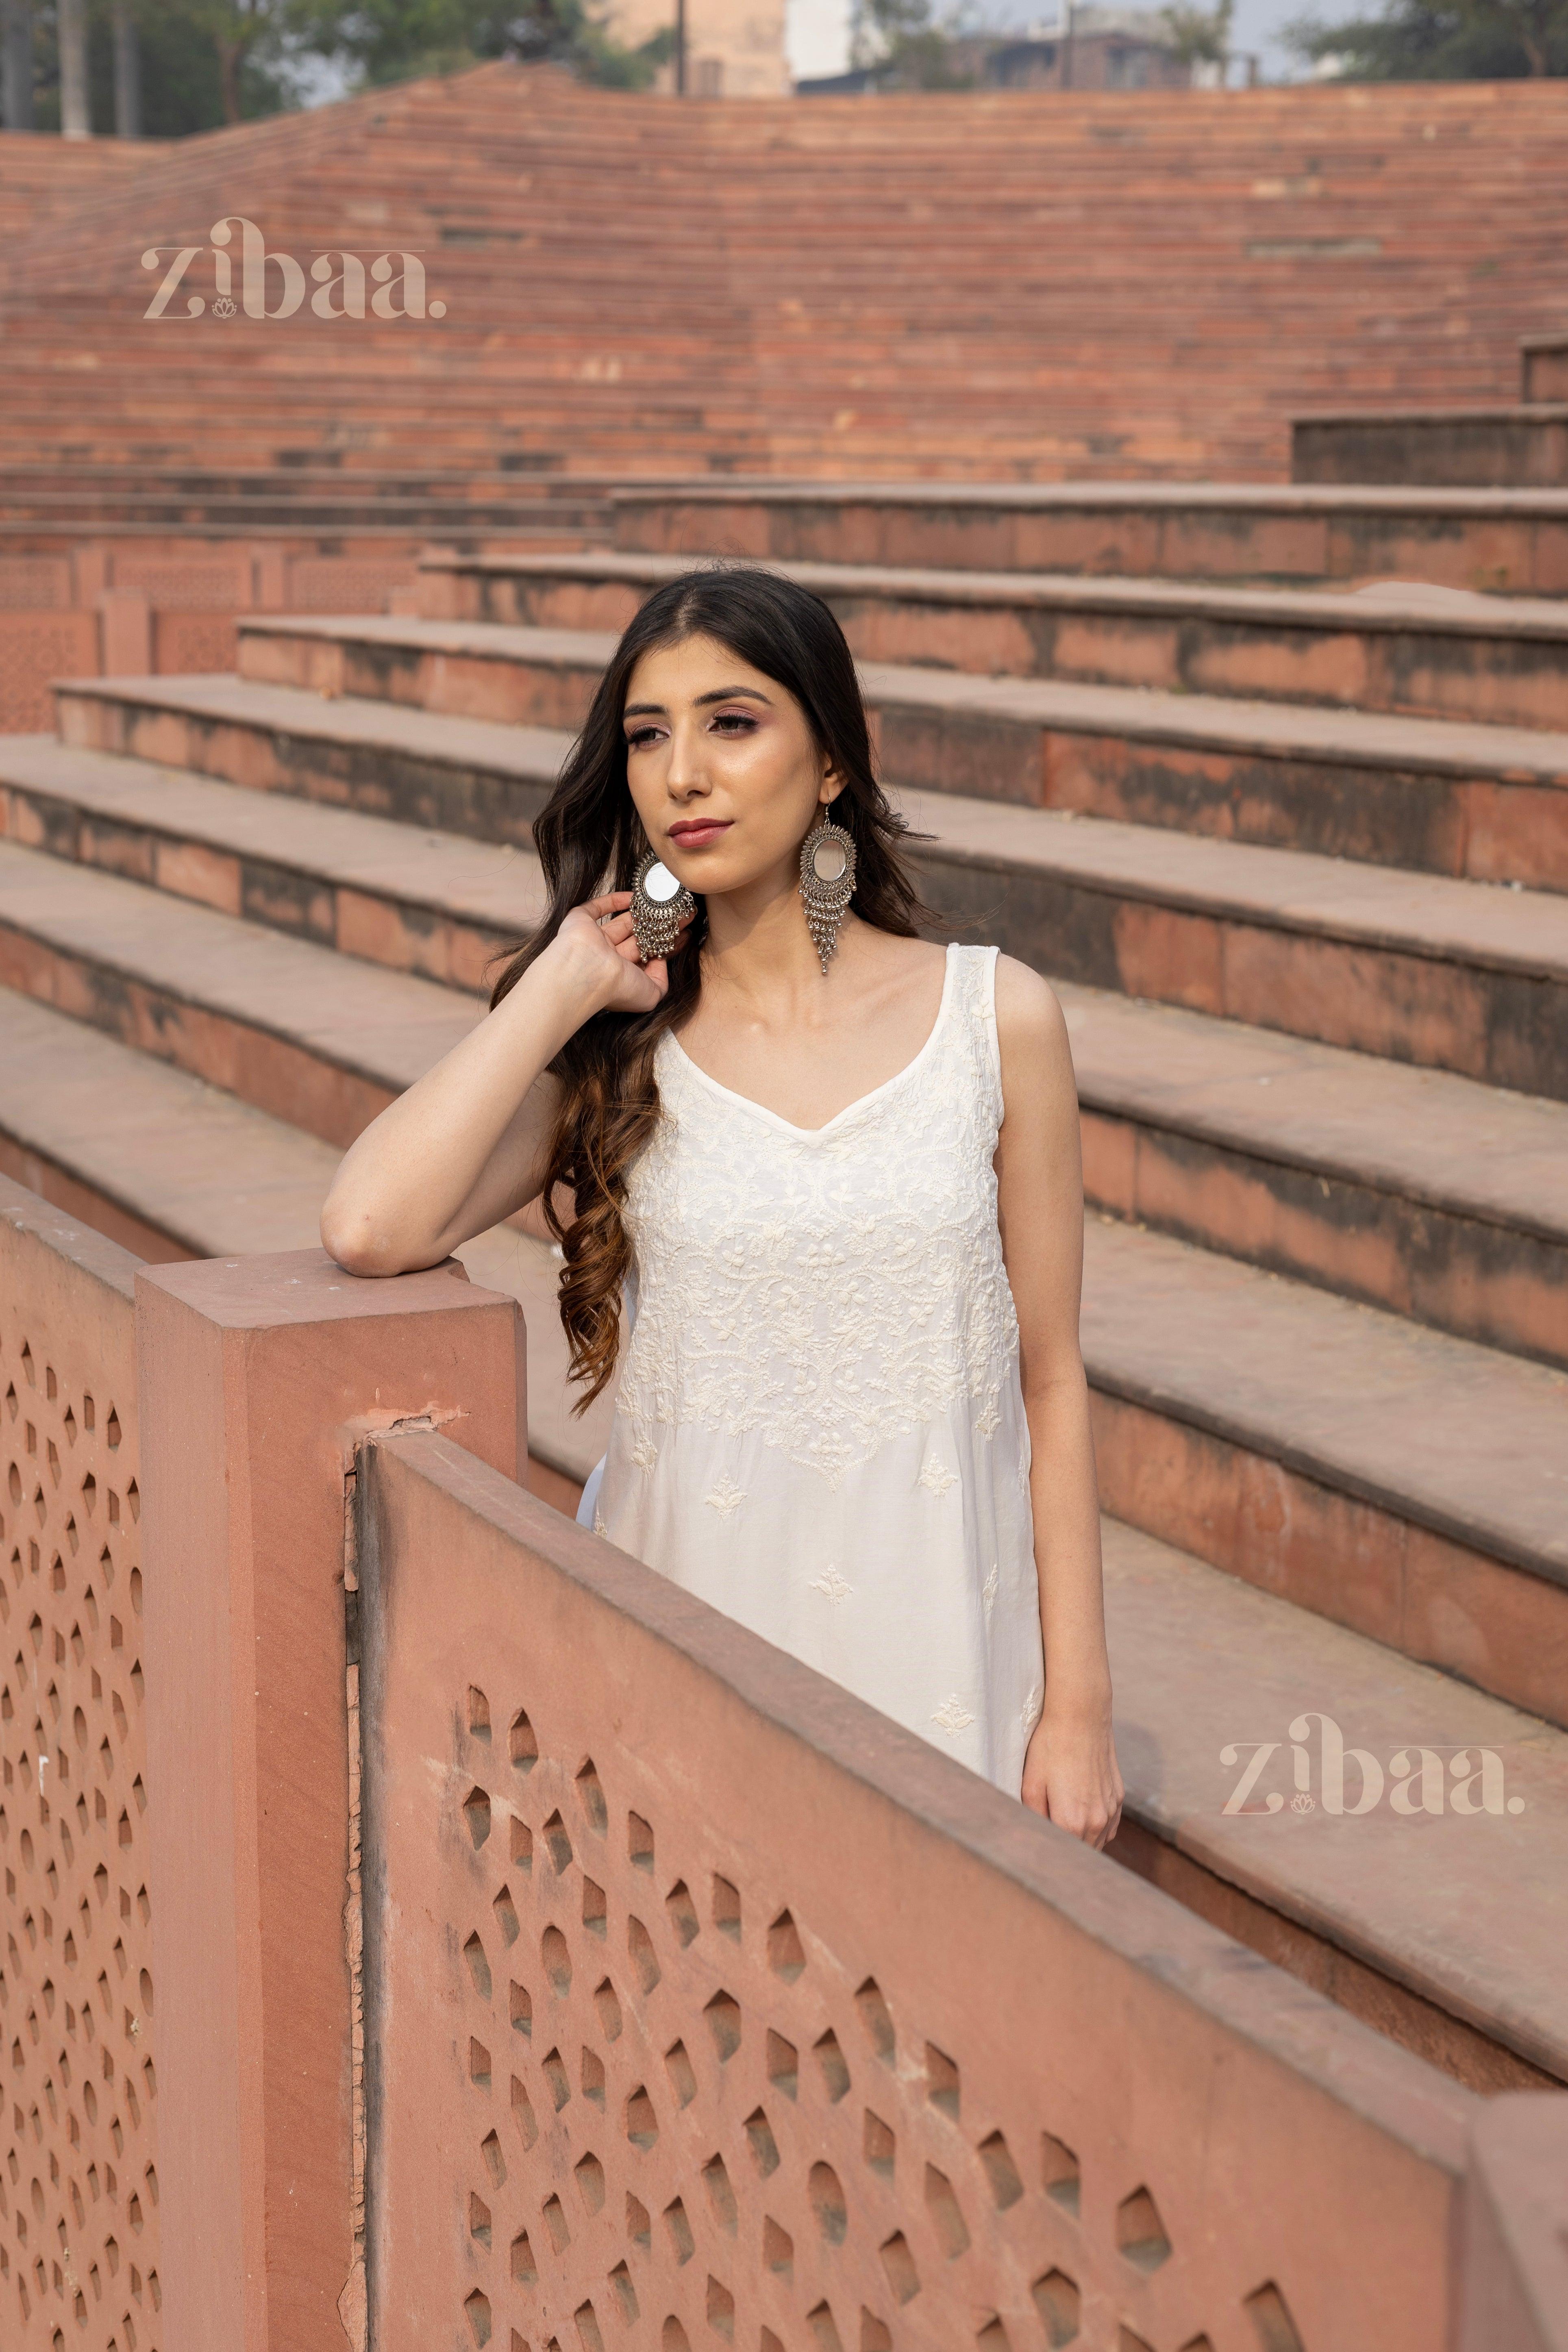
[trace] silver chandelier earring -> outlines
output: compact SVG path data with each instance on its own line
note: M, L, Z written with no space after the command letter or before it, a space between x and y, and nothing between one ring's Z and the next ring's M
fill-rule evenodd
M806 919L824 976L835 950L841 920L854 892L857 853L853 837L845 828L833 823L826 812L802 843L799 889L805 905Z
M635 873L631 915L641 962L666 958L677 943L682 925L696 912L696 898L650 850L640 862Z

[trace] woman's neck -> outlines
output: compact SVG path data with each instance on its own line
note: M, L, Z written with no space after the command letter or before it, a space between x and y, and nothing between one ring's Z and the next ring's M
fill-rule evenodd
M703 990L735 1001L754 1018L774 1018L798 1005L804 1010L819 1003L854 932L864 929L851 911L846 914L837 952L825 980L797 887L771 885L708 899L708 934L701 950Z

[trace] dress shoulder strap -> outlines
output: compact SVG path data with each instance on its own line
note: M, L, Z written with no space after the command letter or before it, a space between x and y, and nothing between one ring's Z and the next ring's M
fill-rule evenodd
M999 1126L1003 1113L1000 1050L996 1025L994 991L998 947L955 943L949 950L959 967L954 976L958 1012L975 1069Z

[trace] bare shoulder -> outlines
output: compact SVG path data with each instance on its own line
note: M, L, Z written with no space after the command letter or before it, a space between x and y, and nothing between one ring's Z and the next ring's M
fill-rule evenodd
M1050 984L1042 975L1018 960L1002 952L997 958L994 996L998 1037L1005 1061L1011 1055L1022 1060L1070 1061L1066 1022L1059 1002Z

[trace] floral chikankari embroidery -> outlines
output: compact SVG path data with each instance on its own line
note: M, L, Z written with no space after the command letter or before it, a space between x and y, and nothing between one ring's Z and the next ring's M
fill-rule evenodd
M745 1494L725 1473L720 1479L714 1487L704 1498L706 1504L727 1519L746 1499Z
M1031 1686L1020 1710L1020 1724L1026 1734L1032 1731L1040 1717L1042 1695L1038 1683L1034 1683Z
M602 1512L595 1504L593 1524L593 1532L598 1537L606 1537L608 1532Z
M852 1594L853 1587L844 1579L836 1564L829 1564L820 1578L812 1580L811 1588L824 1594L831 1604L836 1606Z
M999 1580L999 1566L994 1561L983 1587L982 1595L986 1620L989 1623L998 1589Z
M658 1447L650 1437L645 1435L640 1437L631 1450L631 1459L643 1471L650 1473L657 1465L658 1459Z
M941 1496L958 1484L957 1475L942 1463L933 1452L928 1458L916 1482L936 1496Z
M931 1716L931 1721L952 1737L971 1725L974 1720L973 1715L964 1708L960 1698L955 1695L948 1697Z
M994 1435L1001 1423L1001 1412L996 1396L993 1394L987 1401L983 1411L975 1419L974 1427L977 1434L988 1440Z

